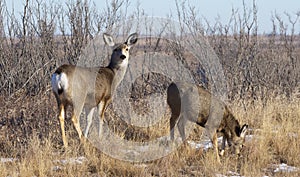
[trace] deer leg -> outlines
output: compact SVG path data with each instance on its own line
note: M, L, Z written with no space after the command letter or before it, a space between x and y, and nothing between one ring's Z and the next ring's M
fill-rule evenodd
M214 150L215 150L216 157L218 162L220 163L220 158L218 149L218 145L217 132L215 128L212 128L208 126L206 128L205 126L207 134L211 141L213 145Z
M87 138L89 131L89 129L92 123L92 118L94 113L95 107L91 109L89 109L89 112L87 116L87 124L86 129L84 134L85 138Z
M220 159L218 149L217 132L216 134L215 132L212 138L212 141L215 151L217 159L217 160L220 164Z
M80 123L79 120L82 109L84 104L83 103L78 105L76 103L74 106L73 110L72 119L71 117L74 126L77 132L80 139L81 141L82 139L82 132L80 127Z
M99 121L99 127L98 134L100 138L102 134L103 124L103 117L101 116L105 116L104 115L103 111L104 112L105 103L106 102L102 101L98 104L97 109L98 109Z
M59 113L60 111L59 116L59 118L61 129L63 143L65 148L69 147L68 146L65 133L65 128L64 124L65 116L65 108L63 104L60 104L59 107Z
M112 98L108 97L103 100L105 101L102 101L102 105L99 106L103 108L98 110L101 111L100 122L99 133L99 137L103 132L102 128L103 129L104 118L104 114L108 105L110 104L111 100L111 99ZM101 105L101 102L100 103Z
M227 139L225 135L223 135L222 141L222 145L220 155L223 156L225 151L225 144L226 146L225 142L226 144L226 139Z
M185 141L186 137L185 136L185 128L186 122L185 118L181 115L179 117L178 124L177 124L180 135L182 139L182 141Z
M174 129L176 128L174 128L176 124L177 118L178 120L179 115L172 113L170 120L170 137L173 142L174 140Z

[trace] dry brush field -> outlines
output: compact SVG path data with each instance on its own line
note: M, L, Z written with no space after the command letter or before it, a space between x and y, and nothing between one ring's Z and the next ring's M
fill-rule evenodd
M228 25L218 24L204 28L198 22L195 13L178 8L178 12L188 19L181 19L193 29L182 37L198 33L205 37L220 60L226 81L228 93L225 101L240 122L249 124L250 128L240 158L228 152L221 159L221 165L216 161L213 149L195 148L190 142L198 143L202 138L204 129L196 125L185 143L168 155L155 160L144 162L133 162L116 159L102 152L88 142L81 143L70 119L66 118L66 126L69 148L65 150L62 144L57 105L50 84L51 75L60 64L67 63L76 64L85 46L96 34L108 31L114 34L123 34L131 30L138 30L127 26L117 32L115 25L121 27L117 22L121 17L136 18L124 13L126 9L125 1L115 1L121 5L112 4L113 11L96 12L89 3L69 3L69 9L62 9L56 4L45 4L37 2L24 7L23 20L19 21L13 16L5 11L5 4L1 4L1 20L0 63L0 176L239 176L300 176L300 66L300 37L298 32L284 28L282 19L277 14L273 19L273 32L267 35L258 34L256 19L234 13ZM206 84L209 89L214 85L203 78L201 63L195 63L193 59L174 38L174 42L156 36L142 38L133 49L133 59L138 53L157 52L164 52L183 62L191 72L198 84ZM169 112L156 124L150 127L135 127L120 120L110 105L105 115L109 128L124 139L139 142L145 142L163 136L169 136ZM153 74L136 81L132 90L131 101L140 112L147 111L147 104L142 102L154 93L165 94L167 83L171 81ZM243 12L253 18L256 6L251 10ZM73 32L67 35L68 29Z

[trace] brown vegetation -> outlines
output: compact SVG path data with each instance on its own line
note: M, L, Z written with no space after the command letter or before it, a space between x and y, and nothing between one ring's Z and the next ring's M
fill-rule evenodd
M77 64L84 47L98 33L109 32L113 34L127 34L140 28L130 24L123 26L124 19L130 20L143 18L142 9L138 8L131 15L127 10L129 1L116 0L100 13L96 11L88 1L69 1L66 10L58 4L38 1L26 1L21 17L8 13L5 2L0 1L0 26L1 30L0 49L0 154L0 158L14 158L14 160L0 163L0 174L4 176L86 176L90 175L111 176L212 176L218 174L229 175L229 170L245 176L300 176L300 170L288 173L282 172L274 172L274 164L284 163L300 168L300 121L299 92L300 74L300 55L299 36L295 30L295 24L299 24L299 14L283 14L290 18L288 22L284 22L278 14L274 14L272 33L264 35L258 33L257 10L255 4L251 9L245 8L241 15L235 11L227 24L208 22L204 25L200 23L201 19L192 7L188 8L186 4L178 4L178 13L182 24L186 24L191 29L181 37L199 36L199 32L206 38L219 58L227 82L228 98L225 102L229 104L235 117L248 124L252 130L253 139L247 141L239 159L226 153L221 159L222 166L218 165L212 150L206 152L183 145L167 156L150 162L135 163L118 160L106 155L87 143L79 145L77 135L69 119L65 121L70 150L63 151L55 99L50 88L50 77L57 67L64 63ZM198 84L202 82L209 88L214 89L212 79L203 77L209 71L203 63L195 63L177 39L163 41L163 35L160 39L147 36L132 52L164 51L175 58L190 70ZM109 106L106 116L114 117L108 123L110 128L122 137L138 141L144 141L169 134L168 115L161 119L155 126L148 128L138 128L121 122ZM157 83L166 79L154 74L145 73L140 84L135 85L137 95L132 94L131 99L147 98L153 92L165 93L165 85ZM201 128L196 127L187 139L197 141L203 133ZM84 157L80 162L63 162L63 160ZM145 103L132 100L137 107ZM139 90L146 88L147 94ZM102 62L96 65L103 66Z

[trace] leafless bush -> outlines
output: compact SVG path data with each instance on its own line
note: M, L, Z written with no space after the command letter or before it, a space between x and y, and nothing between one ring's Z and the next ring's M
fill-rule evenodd
M177 16L180 28L178 37L172 30L166 27L169 20L177 17L173 14L165 20L160 29L155 29L155 22L151 17L147 17L144 11L137 5L136 11L128 12L130 0L113 0L101 11L94 8L92 1L69 1L64 5L57 3L48 3L41 0L25 1L23 10L21 14L8 12L5 1L0 1L0 102L2 119L0 123L2 127L7 126L9 130L3 132L12 135L19 131L26 135L21 143L25 143L33 131L39 129L38 134L46 137L52 132L52 136L60 137L57 118L57 111L52 99L50 89L50 76L58 66L64 63L76 64L87 43L99 33L109 32L120 37L127 34L132 30L140 32L144 35L132 52L136 54L154 52L162 52L175 58L178 62L190 70L197 84L201 84L208 88L217 87L214 83L214 78L209 77L212 72L204 60L199 61L189 54L182 41L192 38L197 41L207 40L219 59L225 77L229 100L241 102L246 110L249 104L260 103L267 104L269 99L279 96L292 98L294 90L299 89L300 47L299 43L300 39L295 27L299 26L300 11L296 14L282 14L289 20L285 23L280 14L275 14L272 18L273 25L271 34L260 34L257 18L258 9L254 1L252 7L243 6L242 10L232 9L232 15L227 24L223 24L218 21L214 24L200 16L195 7L189 5L187 0L177 1ZM132 89L131 99L143 98L156 93L163 93L170 79L156 73L142 73L141 77L137 78ZM141 102L138 106L148 107L146 103ZM18 141L16 135L8 139ZM140 67L144 67L147 63L143 63ZM197 55L202 55L201 51ZM8 100L8 104L3 103ZM128 127L124 125L124 129Z
M229 100L241 100L245 107L247 103L253 103L256 101L262 101L265 103L270 96L275 97L279 95L284 95L288 97L297 89L297 83L299 83L299 60L296 59L299 57L299 36L295 30L299 22L300 13L292 14L287 13L283 14L287 17L288 22L284 22L279 14L275 14L272 19L273 25L273 29L271 34L260 34L258 31L259 28L257 18L258 9L254 0L252 7L248 7L244 4L243 9L233 9L231 17L226 25L218 21L214 24L204 19L205 23L201 23L201 18L197 17L197 12L194 7L187 4L187 1L183 1L181 5L177 1L178 15L180 20L190 27L189 33L195 37L197 33L205 35L221 61L226 79L229 92L228 96Z

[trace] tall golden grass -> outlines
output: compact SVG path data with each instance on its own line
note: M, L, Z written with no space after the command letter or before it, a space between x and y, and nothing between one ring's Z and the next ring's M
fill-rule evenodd
M50 138L41 139L37 134L33 133L30 137L26 146L21 153L15 153L15 155L6 154L7 157L14 158L14 161L0 163L0 172L1 176L105 176L215 176L219 174L225 175L238 174L245 176L300 176L300 170L292 172L274 172L275 168L275 164L285 163L291 166L300 167L300 160L299 156L300 152L300 131L299 127L300 123L300 118L299 100L296 99L292 100L277 97L267 102L264 106L258 102L252 105L248 105L246 110L241 108L239 102L232 103L231 107L236 117L243 123L249 123L251 129L250 133L252 138L247 141L240 158L228 152L221 159L221 165L216 160L213 150L204 151L200 149L194 149L186 143L167 156L153 161L142 163L136 163L119 160L104 154L88 143L81 143L70 135L70 147L66 150L57 147L57 142ZM168 133L168 123L162 120L156 131L152 129L148 131L150 137ZM195 125L195 131L192 131L189 138L191 140L199 139L204 128ZM10 146L15 149L14 151L22 151L17 147ZM73 160L82 157L81 161Z

